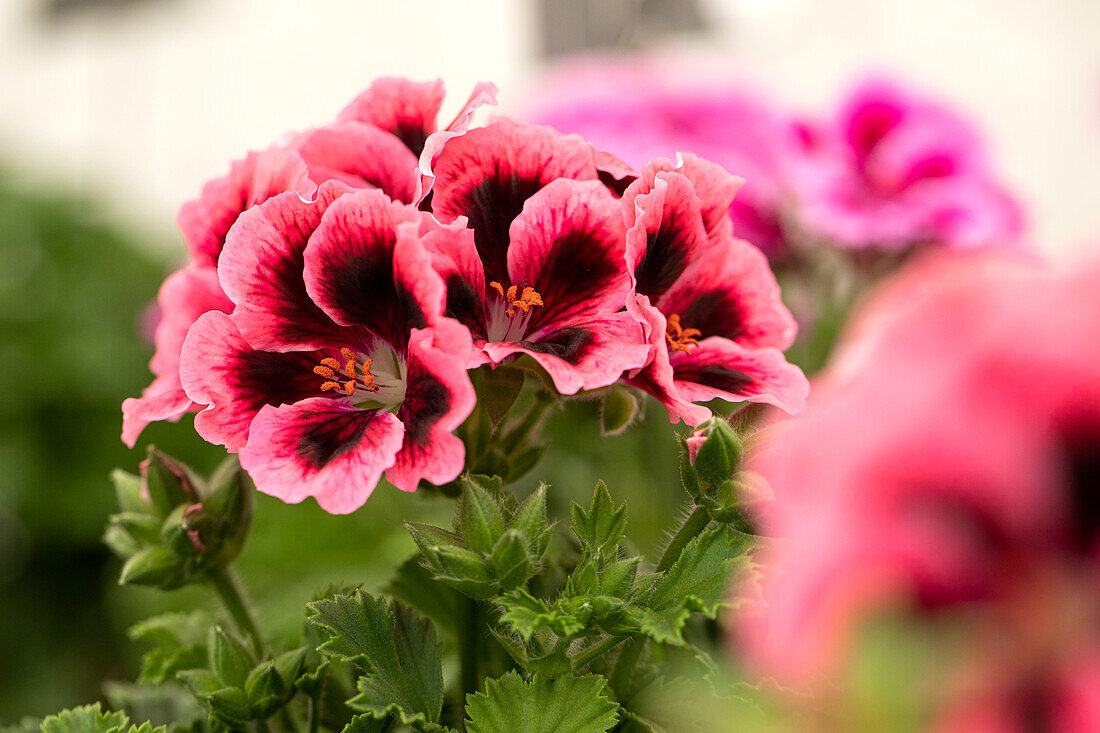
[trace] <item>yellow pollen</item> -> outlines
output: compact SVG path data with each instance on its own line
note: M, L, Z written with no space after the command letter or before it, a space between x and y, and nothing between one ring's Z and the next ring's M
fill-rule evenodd
M517 307L522 310L525 315L529 314L531 307L544 305L541 295L530 286L524 286L521 292L516 285L511 285L506 291L499 282L492 281L488 284L507 302L509 307L506 311L507 317L515 317Z
M337 370L341 370L341 364L337 359L330 357L322 359L319 365L313 367L313 373L325 379L320 388L322 392L343 390L349 396L353 395L356 389L360 388L373 392L378 391L379 387L374 385L375 377L370 371L372 359L368 358L364 360L361 366L354 352L345 347L341 349L341 354L345 359L343 366L343 374L347 376L347 381L341 381Z
M699 345L697 337L701 335L701 331L693 328L682 328L680 321L680 316L677 314L672 314L667 318L666 338L668 342L668 347L671 352L681 351L686 353L689 352L691 346Z

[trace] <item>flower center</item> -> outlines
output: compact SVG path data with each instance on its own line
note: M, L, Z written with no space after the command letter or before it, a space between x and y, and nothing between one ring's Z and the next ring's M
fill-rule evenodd
M533 287L512 285L505 289L502 284L492 280L488 285L500 295L500 301L490 306L488 337L489 342L519 341L524 336L533 308L544 305L542 297Z
M698 341L697 337L701 335L701 331L693 328L682 328L679 314L672 314L667 318L666 337L670 352L681 351L685 353L689 352L691 347L698 345Z
M321 360L321 363L313 368L314 373L326 380L322 383L320 388L322 392L333 390L343 390L349 396L354 394L358 388L372 393L379 391L379 387L374 385L375 377L371 372L372 359L365 358L360 368L359 360L352 351L346 347L341 349L341 353L345 360L342 370L339 360L329 357ZM347 377L346 381L342 381L341 372Z

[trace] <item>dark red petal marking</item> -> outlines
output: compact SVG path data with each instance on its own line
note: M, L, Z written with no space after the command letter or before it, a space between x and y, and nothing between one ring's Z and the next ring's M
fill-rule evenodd
M411 151L419 157L427 138L436 128L436 120L444 99L444 86L441 80L426 82L415 82L400 78L389 77L379 79L341 111L338 117L338 121L356 121L372 125L397 137Z

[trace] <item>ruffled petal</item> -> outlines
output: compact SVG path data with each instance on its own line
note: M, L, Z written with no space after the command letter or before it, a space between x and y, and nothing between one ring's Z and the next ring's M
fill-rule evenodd
M312 371L328 353L319 351L281 353L254 350L241 335L231 317L221 312L211 312L201 316L189 332L183 348L179 373L184 390L195 403L208 406L195 417L195 430L208 442L225 445L231 453L240 450L248 440L251 421L264 406L293 403L319 394L323 380Z
M345 122L319 128L303 135L298 142L299 153L308 166L311 178L316 181L338 180L354 188L372 187L380 189L393 199L412 204L417 197L419 181L416 156L400 141L393 136L375 127L357 122Z
M772 347L784 349L790 346L797 332L796 322L781 301L779 287L763 253L747 242L732 239L709 248L687 268L677 281L655 304L665 316L678 315L682 327L700 330L700 338L716 336L734 340L747 347Z
M498 364L512 354L524 353L529 355L546 370L561 394L573 394L582 389L594 389L612 384L626 371L639 368L649 358L650 350L643 340L641 326L632 314L621 312L578 321L542 336L538 341L491 342L484 345L484 351L494 364Z
M654 158L640 170L638 179L627 188L622 197L623 205L628 210L633 207L635 198L651 191L655 186L658 174L664 171L677 171L690 181L699 200L704 224L711 241L720 241L728 238L732 233L732 225L729 216L729 210L734 198L744 182L743 178L730 174L720 166L693 155L684 153L677 166L665 158Z
M444 85L440 79L428 82L417 82L395 77L385 77L376 80L340 112L337 118L338 122L361 122L380 129L396 137L415 155L419 155L424 148L426 140L436 129L436 120L445 96Z
M451 433L471 414L476 401L476 396L466 370L472 348L469 335L464 328L453 322L443 322L434 329L412 331L408 354L405 398L397 414L405 429L404 441L393 465L386 472L387 479L400 490L413 491L422 479L440 485L455 479L464 467L465 451L463 442Z
M229 233L219 268L220 282L235 304L234 317L242 335L253 347L274 351L315 348L349 339L344 331L310 299L303 277L304 253L311 236L332 203L350 190L345 184L333 181L322 184L313 201L306 201L293 193L282 194L245 213Z
M324 398L312 398L290 405L264 407L253 421L248 443L240 452L240 464L250 474L259 490L289 503L297 503L312 495L324 511L335 514L349 513L362 506L373 491L385 469L391 465L403 439L404 429L397 417L390 413L355 408L340 401Z
M633 198L632 205L623 212L629 227L626 239L626 257L637 293L656 298L665 293L709 243L700 208L700 201L690 180L676 172L661 172L656 174L652 190Z
M379 191L367 189L345 195L329 208L310 240L304 256L304 279L309 296L337 323L369 329L401 352L405 349L411 328L425 328L442 309L444 287L430 267L430 259L425 251L418 265L422 270L403 277L398 277L395 256L399 225L410 222L414 232L426 216L412 208L392 201Z
M633 167L614 155L603 151L596 151L596 162L599 180L614 194L621 197L629 186L638 178L638 172Z
M317 186L309 179L307 166L297 153L289 148L276 147L262 152L251 152L243 159L232 163L229 174L205 184L199 197L184 204L177 215L177 223L194 261L201 265L216 266L228 232L241 213L277 194L290 191L306 196L311 196Z
M436 179L433 191L432 210L444 221L451 221L461 216L467 217L489 280L503 282L507 275L507 258L510 224L521 212L526 201L548 183L559 178L595 180L597 176L594 147L575 136L562 136L549 128L532 126L501 119L448 141L432 168Z
M676 352L671 357L676 387L682 399L691 402L705 402L716 398L734 402L745 401L772 404L792 414L800 412L805 408L809 387L808 381L799 368L787 362L782 352L773 348L749 348L724 338L712 337L703 340L688 353Z
M156 377L139 398L128 398L122 404L123 420L122 440L132 449L143 429L151 422L162 420L175 421L194 406L182 388L179 375L180 354L188 329L206 311L230 312L233 306L220 287L216 270L212 267L193 264L169 276L162 285L157 298L161 314L154 337L156 351L150 362L150 369Z
M527 331L532 340L541 340L544 335L580 319L588 319L602 313L612 313L624 307L630 290L629 277L625 267L625 230L618 203L600 182L561 179L552 182L530 198L510 228L511 247L508 252L508 277L502 284L533 287L540 295L543 305L533 307Z
M466 133L476 112L483 106L495 106L497 102L496 96L498 92L496 85L490 82L478 82L466 102L448 126L431 134L428 138L420 155L421 194L418 198L427 204L435 181L434 165L447 142Z
M464 217L449 225L439 227L425 234L422 241L432 257L432 269L439 274L443 281L446 293L444 315L461 323L469 329L474 338L484 341L487 337L487 320L486 285L482 263L477 253L472 230L467 229Z

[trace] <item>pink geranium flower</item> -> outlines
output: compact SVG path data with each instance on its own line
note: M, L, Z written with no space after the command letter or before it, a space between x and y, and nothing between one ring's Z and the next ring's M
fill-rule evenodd
M477 350L470 364L498 363L515 354L528 354L546 370L563 394L610 385L626 370L642 366L648 353L638 323L624 308L632 290L624 265L625 232L618 199L598 179L596 155L591 145L575 137L563 137L549 129L500 120L447 142L432 168L435 178L431 207L440 220L470 226L464 236L435 237L429 242L447 289L446 314L469 327Z
M308 199L325 180L336 180L356 188L378 188L396 201L412 204L421 198L425 183L419 158L431 161L442 143L466 131L472 114L481 105L495 103L495 86L480 83L453 121L444 129L436 129L436 119L444 97L442 81L420 83L396 78L383 78L376 81L341 112L336 123L292 136L288 142L261 152L253 152L232 164L228 175L206 183L199 197L183 205L176 219L194 263L170 278L158 298L163 319L155 337L156 353L150 365L156 379L139 397L124 401L123 441L132 447L146 425L156 420L176 420L186 412L198 408L185 396L178 379L179 353L189 326L206 310L228 310L233 306L225 295L210 289L217 284L216 267L230 229L242 213L283 192L294 192ZM209 268L206 273L194 273L195 268Z
M207 407L196 418L196 428L203 437L236 452L260 490L292 503L313 495L325 510L344 514L362 505L384 472L392 484L411 492L422 479L439 484L454 479L462 469L465 454L460 440L450 434L472 410L475 398L466 370L471 344L465 328L442 317L444 284L433 271L423 238L441 229L430 216L372 189L356 190L332 180L321 185L312 201L288 191L243 214L229 233L219 264L221 281L236 307L232 316L216 312L204 314L190 330L184 345L179 374L189 398Z
M808 232L848 248L900 251L916 245L937 244L960 250L1018 245L1025 225L1021 208L996 181L979 134L966 121L944 106L883 80L870 80L857 87L842 104L834 119L805 127L807 150L790 182L798 193L797 220Z
M782 351L792 343L797 325L779 298L779 288L763 254L747 242L732 237L728 209L742 182L717 166L687 154L679 167L662 158L649 162L622 196L622 209L629 228L626 237L627 267L638 298L630 307L644 325L653 356L646 367L632 376L631 383L652 394L666 406L673 421L682 419L695 426L710 417L709 409L694 403L716 399L772 403L794 413L804 408L809 385L799 369L785 361Z
M1090 335L1100 332L1100 267L1067 276L1040 271L1019 261L973 256L925 264L910 271L877 297L857 321L832 370L815 391L815 405L799 419L771 430L769 444L753 465L770 483L776 500L763 522L769 534L781 537L766 552L764 594L768 607L741 627L743 640L763 670L786 679L806 679L840 665L856 628L877 613L900 611L933 621L946 612L972 619L968 664L1005 673L978 676L981 685L945 693L985 699L1034 685L1066 686L1063 674L1079 650L1100 644L1100 343ZM946 668L941 675L951 688L953 674Z

